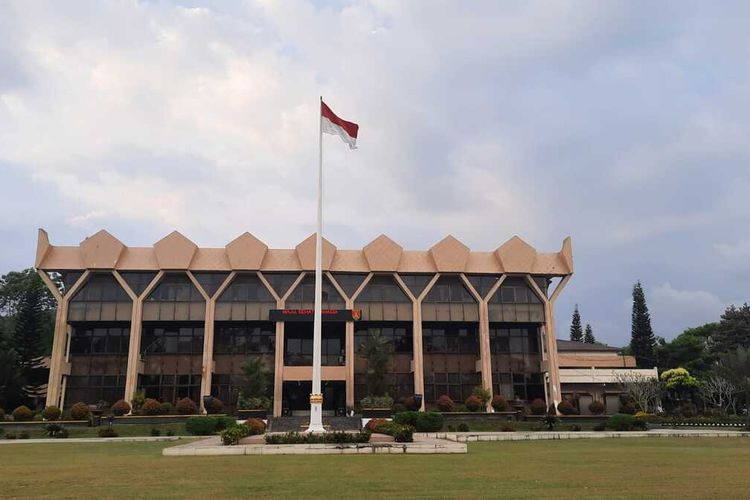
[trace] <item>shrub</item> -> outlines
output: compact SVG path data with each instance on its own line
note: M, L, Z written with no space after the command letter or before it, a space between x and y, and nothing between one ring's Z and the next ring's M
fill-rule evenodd
M484 405L479 397L473 394L466 399L464 403L469 411L473 412L477 412L481 411L484 407Z
M26 405L22 405L13 410L12 414L14 421L31 421L33 418L33 413Z
M610 416L605 427L618 431L646 430L646 422L640 419L636 419L633 415L627 414L617 414Z
M237 445L241 439L248 436L250 432L250 430L247 426L243 425L235 425L227 428L223 430L220 434L223 445Z
M362 408L392 408L393 404L393 399L389 396L367 396L360 401Z
M165 415L170 415L174 414L175 410L174 406L172 403L168 402L162 402L160 406L160 414Z
M636 413L636 408L634 404L630 402L626 402L628 403L621 404L619 410L619 414L625 414L632 415Z
M413 442L413 435L415 428L409 425L394 425L390 433L394 438L395 442Z
M35 421L42 421L44 420L42 414L40 413L33 413L33 417L32 420Z
M454 411L455 404L453 400L447 395L442 395L437 400L436 404L439 410L443 412L450 412Z
M469 428L467 424L465 423L459 423L457 427L457 431L460 432L468 432L469 430Z
M183 415L193 415L197 413L198 407L195 402L188 398L183 398L177 402L175 407L178 414Z
M604 422L599 422L593 426L593 430L599 432L604 431L606 428L606 423Z
M98 437L103 438L109 438L118 437L118 434L113 427L108 426L106 427L102 427L98 432Z
M290 432L286 434L273 434L264 436L266 444L315 444L328 443L332 444L355 443L367 443L371 435L370 431L365 430L358 433L351 433L340 431L322 434L301 434L297 432Z
M46 406L42 413L44 420L51 421L55 421L60 419L62 412L58 407L54 406Z
M604 413L605 408L604 404L600 401L591 401L593 402L589 404L588 408L591 414L596 415L600 415Z
M150 431L150 435L154 437L157 437L161 435L161 431L159 429L153 428Z
M546 404L542 399L537 398L532 401L529 408L532 415L544 415L547 409Z
M374 418L369 420L365 426L365 429L370 431L373 432L378 432L377 429L379 426L385 424L389 422L388 420L380 418Z
M123 399L120 399L113 404L111 408L113 415L118 416L122 416L128 414L131 410L131 406L128 402Z
M167 429L166 436L174 436L174 431L170 429L168 431Z
M492 399L491 391L481 386L477 386L472 390L472 395L477 397L482 403L482 404L486 405Z
M76 420L87 420L91 413L88 405L82 402L78 402L73 405L70 410L70 415L71 419Z
M491 404L494 410L498 412L504 412L509 410L510 406L506 399L500 395L496 395L492 398L492 402Z
M255 418L249 418L244 422L244 426L248 427L248 431L250 436L255 435L259 435L265 433L266 429L266 424L261 419Z
M161 412L161 405L159 401L155 399L150 398L146 399L141 408L142 415L151 416L159 415Z
M578 413L575 407L567 400L562 400L557 406L557 410L564 415L574 415Z
M419 412L413 411L405 411L407 412L402 412L395 415L393 421L394 423L402 425L410 425L416 427L417 422L419 414Z
M131 400L132 406L132 410L134 414L139 415L141 414L142 407L146 400L145 394L143 390L137 390L132 399Z
M408 397L403 400L403 405L406 409L407 410L411 411L415 411L419 410L419 406L418 406L415 398L413 397Z
M213 417L216 421L216 432L221 431L233 425L237 425L237 420L233 417L225 415L218 415Z
M211 397L209 404L205 407L207 414L217 414L222 412L224 408L223 402L216 397Z
M187 419L185 426L186 430L189 434L202 436L214 434L216 432L217 422L217 418L212 416L192 416Z
M418 412L417 415L415 428L419 432L436 432L442 429L444 422L444 418L442 414L438 412Z

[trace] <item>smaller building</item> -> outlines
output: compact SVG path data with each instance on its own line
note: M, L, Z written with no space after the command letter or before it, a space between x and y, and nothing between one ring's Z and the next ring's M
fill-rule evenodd
M562 397L571 400L577 399L580 412L584 415L590 414L588 407L592 401L601 401L605 406L605 413L610 414L616 413L620 410L622 390L617 378L623 374L636 374L649 378L658 378L657 368L645 369L637 368L635 357L623 354L623 349L602 344L593 344L557 339L557 345Z

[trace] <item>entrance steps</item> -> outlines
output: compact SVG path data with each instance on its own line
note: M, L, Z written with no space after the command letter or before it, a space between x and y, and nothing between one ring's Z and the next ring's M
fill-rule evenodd
M292 416L290 417L272 417L268 419L268 432L290 432L294 431L299 432L303 431L309 426L309 417L298 417ZM323 426L328 431L359 431L361 428L361 419L358 417L327 417L323 416Z

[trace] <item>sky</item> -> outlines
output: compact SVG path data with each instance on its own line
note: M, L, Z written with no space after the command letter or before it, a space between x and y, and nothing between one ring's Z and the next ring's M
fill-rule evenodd
M338 115L360 124L359 149L350 152L336 136L325 137L325 236L340 248L357 249L384 233L407 249L426 250L450 233L476 251L492 251L516 233L541 252L558 252L565 236L572 236L576 273L556 304L558 337L566 338L574 304L599 340L618 346L629 342L631 291L637 279L643 283L656 335L671 339L685 328L718 320L727 304L747 302L750 279L750 93L750 46L747 42L750 3L674 1L344 1L81 1L55 2L0 0L0 273L33 266L38 227L48 229L53 244L74 245L104 227L128 246L150 246L175 228L201 246L220 247L247 230L274 248L291 248L313 233L318 139L318 99L321 94Z

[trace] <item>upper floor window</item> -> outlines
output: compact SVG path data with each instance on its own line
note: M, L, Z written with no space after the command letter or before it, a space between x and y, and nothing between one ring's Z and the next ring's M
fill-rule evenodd
M72 299L73 302L131 302L130 297L110 273L98 273L92 275L75 295Z
M414 296L418 297L426 287L433 278L433 275L425 274L399 274L399 276L406 286L407 286Z
M256 275L252 274L242 274L237 276L222 294L218 300L220 302L270 302L275 303L275 300L271 294Z
M203 350L204 327L195 325L176 323L167 324L161 323L144 323L142 337L142 354L201 354Z
M523 278L507 278L501 285L494 295L489 300L490 303L519 304L540 304L541 302L539 298L529 286Z
M147 287L153 280L157 274L156 272L121 272L120 274L134 293L139 296L144 292Z
M301 303L299 302L313 303L315 299L315 278L313 274L307 274L291 295L287 301L290 302ZM333 285L330 282L326 276L323 276L322 287L322 302L334 302L343 303L344 301Z
M474 303L476 302L472 294L468 291L458 276L442 276L427 294L424 302L429 303Z
M73 326L70 342L70 353L73 355L92 354L127 354L129 347L129 326L109 326L105 324L100 326Z
M265 323L247 323L243 324L229 323L217 323L215 333L215 354L273 354L275 351L275 323L269 322Z
M362 292L357 298L357 302L412 302L398 285L392 276L380 275L382 276L374 276L368 283Z
M534 354L539 353L539 341L536 327L506 328L501 328L490 326L489 334L490 340L490 349L492 354L520 353L529 354Z
M149 296L147 301L172 302L204 302L203 297L187 275L183 273L170 273L165 276Z
M476 355L479 351L477 324L457 323L425 323L423 327L423 338L424 352L429 353L460 354L472 354Z

